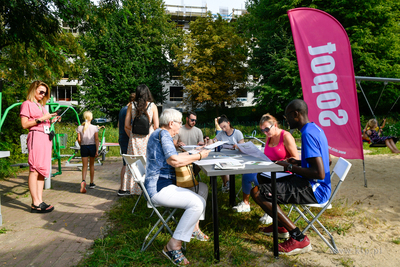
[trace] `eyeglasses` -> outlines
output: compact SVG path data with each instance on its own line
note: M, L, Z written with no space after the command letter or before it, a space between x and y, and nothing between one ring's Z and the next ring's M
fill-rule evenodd
M260 130L263 131L261 132L267 133L271 130L270 129L275 125L271 124L270 126Z
M172 121L181 125L182 125L182 122L181 121L177 122L179 121Z
M46 95L48 93L45 91L40 91L39 94L42 95Z
M190 121L195 122L198 120L196 119L190 119Z

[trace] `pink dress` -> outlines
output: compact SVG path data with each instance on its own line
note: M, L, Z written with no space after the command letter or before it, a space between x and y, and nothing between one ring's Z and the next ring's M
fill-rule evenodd
M151 124L148 135L142 135L130 133L128 145L127 154L132 155L142 155L146 157L147 146L148 140L150 136L154 131L154 129ZM132 174L128 167L126 169L124 177L122 190L126 191L130 191L130 194L141 195L142 191L138 185L134 181ZM153 121L153 113L151 109L154 103L150 103L148 106L147 111L149 115L150 119L150 125ZM135 106L132 103L132 118L134 118L136 114Z
M48 120L36 125L29 128L29 132L27 140L28 154L28 163L30 167L30 171L37 171L41 176L48 177L50 173L51 160L52 154L52 141L49 140L49 135L45 133L43 126L47 126L50 127L50 121ZM46 107L28 100L22 103L20 111L20 117L28 117L28 120L31 121L38 119L49 112L44 108Z

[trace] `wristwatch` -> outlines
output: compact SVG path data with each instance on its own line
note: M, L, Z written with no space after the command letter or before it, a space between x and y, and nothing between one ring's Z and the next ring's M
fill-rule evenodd
M292 172L292 168L293 166L294 165L290 164L287 166L287 170L290 172Z
M40 119L35 119L35 121L38 125L39 124L42 122Z

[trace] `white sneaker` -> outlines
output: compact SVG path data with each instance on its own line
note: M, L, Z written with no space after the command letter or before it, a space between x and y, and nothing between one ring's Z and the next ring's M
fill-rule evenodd
M258 220L263 224L271 224L273 221L272 217L271 217L266 213Z
M242 201L242 202L238 204L239 205L233 207L234 210L235 208L237 212L250 212L251 208L250 210L250 205L246 204Z
M228 180L225 187L222 183L222 193L228 193L229 191L229 189L230 185Z

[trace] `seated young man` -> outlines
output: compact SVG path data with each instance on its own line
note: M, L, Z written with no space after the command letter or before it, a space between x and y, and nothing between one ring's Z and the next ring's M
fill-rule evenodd
M284 167L286 171L290 171L293 175L288 176L278 179L276 183L278 204L290 204L323 203L329 200L331 193L331 185L329 165L330 164L328 144L324 131L308 119L308 106L303 100L297 99L289 103L285 110L285 114L291 129L298 129L302 132L301 141L301 160L296 160L291 158L286 161L280 161L276 163ZM278 238L290 238L279 245L279 252L283 254L292 255L307 252L312 249L310 241L306 235L304 235L284 213L278 205L277 209L278 213ZM253 188L251 192L251 196L260 207L272 217L272 198L271 183L265 183ZM260 228L262 233L272 236L273 228L272 226Z

